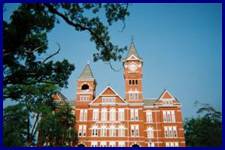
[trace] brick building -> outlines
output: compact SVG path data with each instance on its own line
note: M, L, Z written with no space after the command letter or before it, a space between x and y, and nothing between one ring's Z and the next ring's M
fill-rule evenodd
M168 90L164 90L158 99L145 99L143 96L142 88L143 68L143 60L138 54L133 41L131 43L127 57L123 59L125 91L125 98L121 97L112 87L108 86L97 96L95 92L97 84L89 64L87 64L79 77L77 81L77 94L75 102L76 128L78 132L79 140L78 146L95 147L152 147L168 147L185 146L184 132L182 119L181 104Z

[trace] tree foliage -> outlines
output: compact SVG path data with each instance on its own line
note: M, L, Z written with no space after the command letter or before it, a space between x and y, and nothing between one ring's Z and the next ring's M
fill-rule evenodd
M27 119L28 114L25 107L21 104L16 104L18 105L10 106L4 109L3 129L3 141L5 145L10 146L22 146L26 143L27 127L28 120Z
M48 49L48 40L47 35L61 19L67 24L79 32L84 31L88 32L90 36L90 40L94 42L96 46L96 50L93 56L94 61L100 60L105 61L112 61L120 60L122 54L126 47L122 48L112 44L107 27L118 21L122 21L124 24L125 19L129 14L128 9L128 5L124 4L100 4L57 3L53 4L49 3L40 3L36 4L21 4L12 14L9 21L3 20L3 74L4 78L3 83L3 94L4 100L16 101L18 105L6 107L4 115L4 144L10 146L33 145L37 143L36 137L40 126L40 120L44 113L53 120L53 116L49 115L53 107L51 95L62 88L68 87L68 79L70 75L75 68L69 61L65 59L61 61L53 61L52 58L61 52L61 48L58 43L58 49L54 51ZM101 14L105 14L106 23L98 17ZM9 126L12 122L19 125L15 129ZM58 141L53 144L60 145L60 144L64 145L66 142L58 142ZM19 118L15 113L14 115L13 111L21 112ZM18 141L14 141L14 135L19 137ZM58 128L63 127L63 125L59 123ZM48 56L47 52L52 52ZM11 119L16 116L15 120ZM8 134L13 131L15 133ZM58 138L62 137L58 134Z
M43 114L39 124L39 133L40 131L39 138L39 145L56 146L72 146L76 145L78 140L77 137L77 133L75 129L75 118L73 114L72 113L72 108L68 105L70 104L65 103L60 105L58 103L55 111L47 111Z
M212 107L210 105L206 104L207 105L204 105L196 112L200 115L196 118L187 119L186 118L184 127L185 129L185 137L187 146L221 146L222 144L222 116L221 112L217 111Z

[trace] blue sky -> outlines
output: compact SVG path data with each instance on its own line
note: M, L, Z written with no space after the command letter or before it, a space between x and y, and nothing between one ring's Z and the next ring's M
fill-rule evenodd
M222 4L131 4L129 8L130 15L126 20L126 27L122 33L121 30L123 25L121 22L117 23L110 27L110 34L113 42L121 46L129 46L133 34L134 40L138 53L142 57L144 62L143 75L143 93L145 98L158 98L164 89L168 89L172 94L178 98L182 105L183 116L186 118L195 115L196 109L193 104L197 100L202 103L206 103L210 104L220 111L222 108ZM77 67L70 76L68 88L62 89L62 93L71 100L74 100L76 95L76 81L86 63L89 61L93 72L98 84L97 87L97 95L108 85L112 86L123 98L125 94L125 90L123 76L123 69L118 72L114 72L108 65L101 61L94 63L92 60L92 55L95 51L95 45L89 41L89 36L87 32L77 32L70 26L61 21L48 35L49 43L49 54L57 48L56 42L60 43L62 49L59 55L53 59L58 60L67 59ZM15 8L15 4L5 5L6 10L4 14L4 19L8 18L11 11ZM116 62L112 64L117 68L122 68L122 62Z

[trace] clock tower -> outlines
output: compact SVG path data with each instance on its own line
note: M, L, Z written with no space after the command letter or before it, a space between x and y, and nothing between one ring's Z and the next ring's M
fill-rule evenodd
M124 74L125 86L125 95L126 101L134 103L138 103L143 102L142 85L142 78L143 74L142 72L143 62L141 56L140 58L135 47L133 40L132 41L130 45L129 50L127 57L123 59Z

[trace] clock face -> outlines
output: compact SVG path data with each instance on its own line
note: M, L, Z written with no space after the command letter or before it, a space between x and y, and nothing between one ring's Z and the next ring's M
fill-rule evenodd
M138 67L137 64L133 63L131 64L129 64L128 68L131 72L135 72L136 71Z

